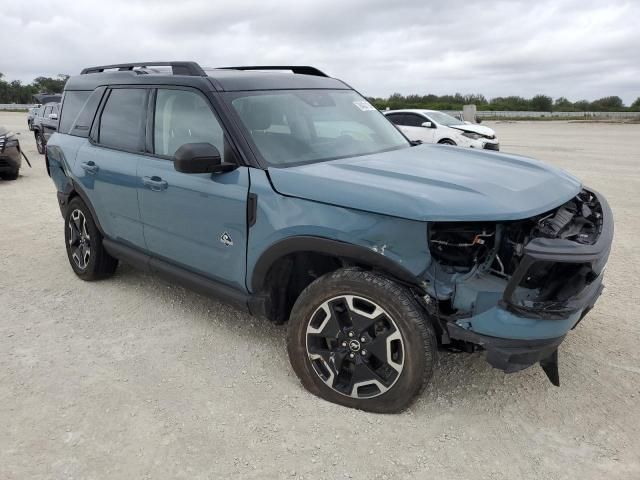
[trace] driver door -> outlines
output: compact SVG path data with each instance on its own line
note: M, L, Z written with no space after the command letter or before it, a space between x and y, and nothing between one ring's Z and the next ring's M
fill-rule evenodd
M224 159L224 132L207 98L199 92L191 89L158 88L153 98L154 120L151 129L153 133L153 153L140 160L139 167L140 181L138 195L144 235L148 251L155 256L235 287L245 289L246 249L247 228L246 219L246 207L249 185L248 168L241 166L231 172L215 174L189 174L176 171L173 164L173 154L183 144L205 142L210 143L218 149Z

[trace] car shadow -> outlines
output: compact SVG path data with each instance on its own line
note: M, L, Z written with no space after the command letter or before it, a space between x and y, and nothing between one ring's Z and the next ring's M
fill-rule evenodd
M279 364L289 366L286 348L286 325L276 325L266 319L258 318L215 299L197 293L153 275L142 272L122 262L112 279L125 288L135 289L145 296L157 296L162 310L184 305L184 321L200 322L209 327L222 328L238 336L238 342L245 342L267 350L270 357ZM513 403L523 388L545 389L551 387L541 369L536 366L514 374L508 374L493 368L486 362L482 351L471 353L440 350L432 379L424 391L407 411L411 412L438 407L450 407L470 402L503 403ZM302 390L302 386L294 375L286 375L286 382Z

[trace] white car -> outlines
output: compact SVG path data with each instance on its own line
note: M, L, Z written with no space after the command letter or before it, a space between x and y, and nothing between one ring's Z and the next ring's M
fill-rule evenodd
M402 110L391 110L382 112L412 141L420 140L424 143L437 143L465 147L498 151L499 143L496 138L494 130L485 126L463 122L452 116L439 111L418 109L404 109Z

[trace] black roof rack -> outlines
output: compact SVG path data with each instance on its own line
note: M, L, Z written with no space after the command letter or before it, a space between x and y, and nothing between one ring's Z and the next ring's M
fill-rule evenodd
M314 67L308 66L238 66L234 67L219 67L219 69L226 70L288 70L296 74L311 75L315 76L328 77L325 73Z
M200 76L206 76L206 74L202 68L195 62L183 61L175 61L173 62L147 62L131 63L108 65L99 66L84 68L80 74L82 75L94 73L101 73L107 70L117 69L119 71L130 71L137 67L168 66L172 67L172 73L175 75Z

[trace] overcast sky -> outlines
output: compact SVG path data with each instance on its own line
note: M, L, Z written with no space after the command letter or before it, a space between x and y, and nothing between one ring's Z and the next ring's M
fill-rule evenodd
M96 0L37 0L21 1L1 0L0 41L3 51L0 69L6 79L30 82L35 76L78 73L84 66L131 61L164 60L194 60L207 67L247 64L310 64L346 81L366 95L385 96L395 92L409 94L482 93L488 97L512 95L531 96L537 93L567 97L572 101L618 94L628 104L640 95L640 1L597 0L477 1L379 0L291 0L250 2L241 0L224 1L206 0Z

